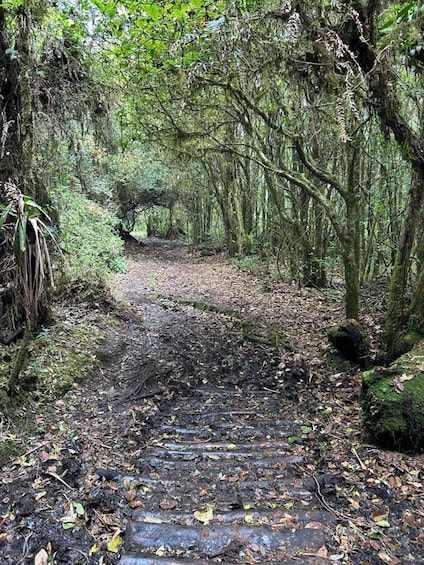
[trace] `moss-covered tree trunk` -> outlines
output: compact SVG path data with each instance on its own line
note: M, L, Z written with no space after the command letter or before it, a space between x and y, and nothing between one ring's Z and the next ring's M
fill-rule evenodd
M414 297L410 310L406 303L408 277L410 265L410 260L424 197L423 181L419 175L415 174L408 197L402 230L391 278L389 298L385 324L385 343L387 352L390 357L403 352L398 347L400 338L399 334L405 330L422 331L423 301L422 294L424 283L424 278L422 274L416 288Z
M12 212L6 218L2 230L2 245L0 249L0 296L2 316L0 322L0 333L12 330L24 322L35 327L48 315L48 309L40 302L36 307L37 317L33 317L34 309L29 312L28 295L23 288L24 278L38 276L35 272L38 268L34 255L28 254L25 267L23 261L25 251L22 242L17 250L13 244L18 217L21 231L37 240L38 234L33 230L22 209L24 194L35 200L41 200L41 204L46 204L45 191L42 191L33 174L33 153L34 131L33 98L32 31L33 19L39 20L44 15L46 2L27 1L22 3L19 7L6 9L0 5L0 180L0 203L4 206L12 205Z
M347 183L345 191L343 195L346 205L346 218L344 230L344 241L341 241L342 245L342 255L345 273L345 282L346 286L345 305L346 315L348 319L359 319L360 264L361 255L360 250L360 204L359 181L359 153L358 149L349 144L346 149L347 165Z
M11 15L0 5L0 141L0 204L6 206L10 204L17 206L23 185L25 162L23 147L22 130L20 126L21 114L21 93L20 86L21 72L19 54L9 28ZM23 322L25 317L23 302L16 284L18 272L13 250L13 226L6 221L3 227L2 242L0 249L0 284L1 292L0 296L2 317L0 325L1 333L10 332Z
M385 326L385 342L390 357L395 353L394 349L399 333L410 325L410 316L414 314L414 309L419 309L419 299L414 300L414 308L405 311L405 291L408 278L409 264L420 210L422 206L424 186L424 129L409 121L396 87L398 80L398 69L391 59L381 57L377 45L377 18L380 4L376 2L363 3L356 0L352 3L361 21L367 26L369 35L368 40L364 41L359 26L351 26L349 45L356 56L358 63L367 77L373 107L379 117L382 129L385 134L390 131L397 143L399 150L406 162L410 163L415 178L410 191L408 206L396 255L392 274L390 296Z

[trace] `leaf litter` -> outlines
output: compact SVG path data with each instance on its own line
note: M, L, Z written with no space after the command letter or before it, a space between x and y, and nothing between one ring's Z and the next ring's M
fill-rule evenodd
M341 564L387 564L424 563L424 501L423 455L386 452L368 443L361 427L361 414L358 404L361 371L337 358L326 341L327 330L343 317L341 289L334 288L324 293L269 279L269 274L240 271L222 256L202 258L188 252L185 246L159 242L130 252L128 274L115 277L112 292L127 305L114 328L103 320L110 314L99 310L94 313L106 338L98 353L99 367L91 380L76 384L65 397L43 412L31 405L22 408L22 417L36 423L30 431L12 430L23 446L20 455L5 462L0 472L0 562L6 564L29 563L64 563L113 564L118 561L127 522L134 509L142 510L152 493L152 484L137 479L146 442L153 442L155 424L183 391L192 390L202 383L243 389L246 384L280 394L291 402L292 412L286 416L298 425L295 432L286 439L294 455L305 458L296 471L318 502L336 518L326 545L318 551L319 557ZM205 524L218 517L216 510L208 501L210 484L198 492L198 506L191 519ZM255 516L255 490L250 501L233 502L245 515L245 524L270 524L267 516ZM279 493L280 505L285 514L273 525L284 524L298 527L292 513L298 502ZM239 313L238 318L176 302L176 297L225 308ZM364 320L369 329L381 326L372 293L369 310L365 299ZM178 511L185 503L168 492L158 500L158 506ZM245 479L235 468L219 477L220 482L237 485ZM143 366L143 386L131 390L131 383L135 383ZM240 319L255 331L248 336L240 325ZM311 520L306 525L312 530L323 526L319 521ZM260 396L248 409L256 412L260 406ZM255 562L246 549L244 563ZM403 374L393 386L399 388L405 379ZM270 495L270 511L275 503L275 491ZM243 552L238 548L232 548L234 559ZM151 516L147 520L160 525L159 517ZM167 555L167 547L159 548L157 555ZM94 314L88 306L85 317ZM271 467L268 474L275 476L276 470ZM166 437L155 438L159 445ZM268 292L262 290L266 279Z

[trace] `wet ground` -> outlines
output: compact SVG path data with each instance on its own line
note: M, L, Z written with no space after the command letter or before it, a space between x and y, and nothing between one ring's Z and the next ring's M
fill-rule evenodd
M204 563L345 564L424 563L422 456L386 452L369 445L362 431L358 403L360 370L337 359L327 343L327 330L342 317L341 293L336 289L321 292L278 281L270 271L253 273L237 269L223 256L202 258L182 245L157 241L129 249L129 273L115 277L112 291L125 306L118 324L103 326L107 337L96 352L99 368L91 381L82 384L53 406L49 413L36 415L36 430L21 455L4 466L0 475L0 563L115 564L128 565Z

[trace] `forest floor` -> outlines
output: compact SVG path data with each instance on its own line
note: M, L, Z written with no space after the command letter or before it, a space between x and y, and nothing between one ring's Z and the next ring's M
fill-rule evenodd
M385 451L369 444L361 425L359 401L361 370L338 358L327 342L328 329L343 318L342 291L335 285L325 290L305 289L281 280L265 266L243 270L221 255L202 257L182 244L150 240L146 245L128 248L128 273L114 277L111 290L119 306L112 312L88 305L61 309L71 323L80 323L93 318L105 337L95 352L98 366L91 378L75 384L71 391L45 410L31 402L27 408L35 424L26 432L5 419L0 424L0 442L12 437L21 445L20 453L4 461L0 473L0 564L115 564L120 559L126 525L133 513L145 510L153 497L157 509L176 511L186 507L176 494L152 493L150 483L133 479L142 472L143 455L163 447L168 436L162 431L176 419L172 412L184 398L190 407L206 402L200 394L220 388L240 395L248 388L250 407L263 392L282 403L285 420L293 423L293 431L284 440L288 453L298 461L295 470L310 490L300 502L280 496L286 522L293 509L314 503L330 516L327 525L311 518L309 530L325 530L324 541L315 555L323 563L364 564L424 564L424 455ZM378 292L367 291L363 299L363 321L377 345L384 306ZM231 563L270 562L252 545L249 551L232 548ZM202 493L207 500L207 487L201 489L196 518L205 524L210 505L202 505ZM193 414L181 415L179 422L189 426ZM219 554L210 558L211 562L230 562ZM157 549L158 563L166 548ZM229 483L243 479L225 476Z

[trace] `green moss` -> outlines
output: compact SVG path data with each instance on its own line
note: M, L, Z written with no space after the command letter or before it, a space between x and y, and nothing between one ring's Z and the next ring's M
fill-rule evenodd
M60 397L73 387L74 383L80 381L89 375L94 366L95 358L93 352L100 338L100 331L95 325L86 320L82 323L72 324L61 322L48 330L38 335L31 345L30 358L25 372L26 382L34 383L32 395L40 399L46 396L49 400Z
M78 382L92 374L95 363L94 353L101 338L101 332L98 326L98 313L95 319L91 320L92 313L88 310L79 312L68 312L69 318L43 331L27 344L27 360L13 389L13 396L7 393L8 382L16 357L20 350L19 343L9 347L0 362L0 403L3 413L14 419L20 408L25 405L29 397L36 399L40 404L40 409L45 405L50 405L53 400L62 396ZM75 320L70 317L75 314Z
M8 439L1 443L0 444L0 468L11 460L20 453L22 447L21 443L12 439Z
M422 335L414 331L407 332L403 332L397 335L390 348L387 352L389 359L395 359L413 350L416 345L423 339Z
M401 357L390 368L376 368L363 374L363 383L360 400L364 413L364 423L374 441L386 448L424 450L424 348L420 347Z

